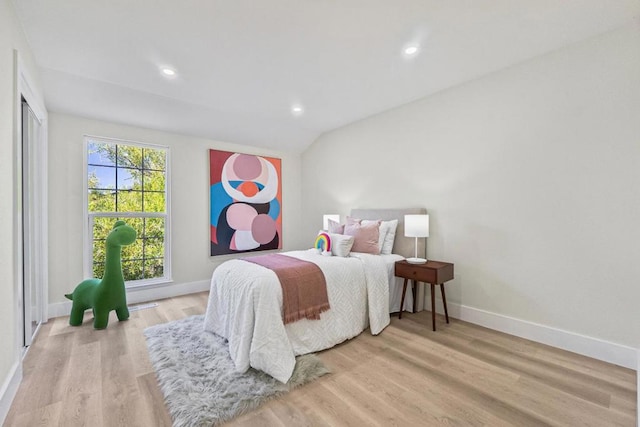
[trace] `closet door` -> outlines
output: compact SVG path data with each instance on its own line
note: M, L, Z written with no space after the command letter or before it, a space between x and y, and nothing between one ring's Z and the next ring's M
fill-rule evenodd
M42 321L42 284L38 276L40 262L41 250L36 243L40 240L35 237L39 231L39 215L43 214L42 208L39 204L36 167L37 163L37 151L40 146L42 133L41 121L37 117L29 106L27 102L23 100L22 105L22 230L22 279L23 289L24 343L25 347L30 345L39 325Z

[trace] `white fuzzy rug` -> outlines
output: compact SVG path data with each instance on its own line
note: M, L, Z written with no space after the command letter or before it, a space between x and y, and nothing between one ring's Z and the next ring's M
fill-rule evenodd
M193 316L184 319L150 327L144 330L151 361L153 365L175 427L190 426L207 426L216 425L254 409L270 399L317 378L329 372L316 355L299 356L290 383L283 384L262 372L251 369L245 373L236 373L228 351L226 340L211 333L203 333L203 316Z

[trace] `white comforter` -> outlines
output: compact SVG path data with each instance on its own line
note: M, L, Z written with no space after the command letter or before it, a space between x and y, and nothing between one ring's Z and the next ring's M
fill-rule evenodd
M319 266L326 278L330 309L322 314L320 320L301 320L284 326L282 318L282 290L278 279L274 272L259 265L239 260L230 260L217 267L213 274L204 328L227 339L231 356L238 371L243 372L250 367L266 372L283 383L289 380L295 364L295 356L325 349L358 335L369 325L373 335L379 334L389 323L389 288L386 265L380 256L352 253L350 257L325 257L312 250L287 252L286 255L313 262Z

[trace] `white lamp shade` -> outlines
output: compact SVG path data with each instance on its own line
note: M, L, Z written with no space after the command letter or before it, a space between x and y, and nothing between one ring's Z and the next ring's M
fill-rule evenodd
M404 220L404 233L406 237L429 237L429 215L423 214L418 214L414 215L405 215Z
M323 230L328 230L328 221L331 220L338 222L340 221L340 215L338 214L324 214L323 217Z

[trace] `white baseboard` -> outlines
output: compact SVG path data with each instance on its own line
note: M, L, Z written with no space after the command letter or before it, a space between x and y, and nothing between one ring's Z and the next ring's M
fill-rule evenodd
M630 347L567 331L471 307L454 303L448 302L449 316L495 330L583 355L634 370L640 373L640 350ZM436 313L444 314L442 303L440 299L436 298ZM425 309L430 308L430 300L425 305ZM428 291L426 297L429 298Z
M20 361L15 362L0 389L0 425L4 425L5 420L9 412L12 402L15 397L22 379L22 367Z
M160 285L156 285L142 288L133 288L127 290L127 300L128 304L133 304L157 300L177 296L206 291L210 289L210 281L207 280L192 282L178 284L174 283ZM48 305L48 310L49 318L68 316L72 306L72 301L65 301L63 302L53 303Z

